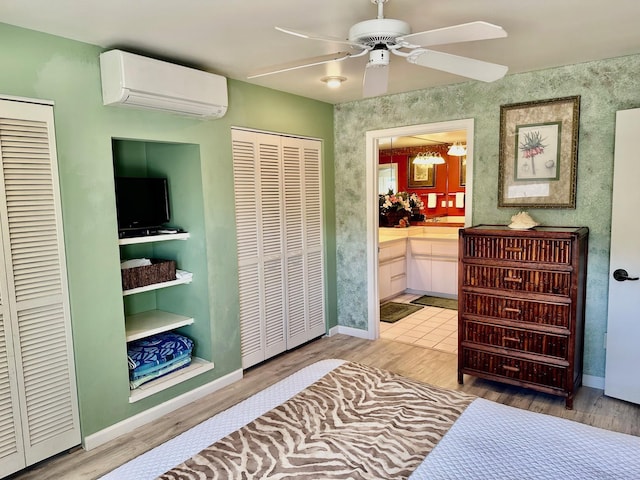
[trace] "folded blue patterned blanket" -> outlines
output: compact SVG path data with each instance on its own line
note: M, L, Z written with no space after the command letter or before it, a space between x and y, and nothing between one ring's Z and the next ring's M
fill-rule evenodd
M127 347L130 373L130 379L132 380L157 371L167 365L167 363L186 358L191 356L193 345L193 341L187 337L173 332L164 332L152 336L130 342Z
M175 371L189 366L191 362L191 355L184 355L182 356L159 366L159 368L149 373L139 376L134 379L130 379L129 383L131 389L135 389L145 383Z

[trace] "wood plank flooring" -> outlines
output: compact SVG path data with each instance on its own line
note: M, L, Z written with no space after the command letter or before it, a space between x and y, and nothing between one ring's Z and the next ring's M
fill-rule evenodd
M97 478L129 460L177 435L193 426L302 368L321 359L336 358L358 362L386 369L403 375L439 386L463 391L498 402L520 408L565 418L606 429L640 436L640 406L605 397L601 390L584 387L580 388L574 401L574 410L565 410L563 398L534 392L466 376L464 385L457 385L457 356L452 354L383 339L372 341L341 335L319 339L246 371L243 379L113 441L87 452L81 449L59 455L10 477L14 479L54 479L85 480Z

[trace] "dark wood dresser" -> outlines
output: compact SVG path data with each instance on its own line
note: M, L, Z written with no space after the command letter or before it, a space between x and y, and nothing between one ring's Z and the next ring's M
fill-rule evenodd
M588 244L588 227L537 227L527 230L515 230L501 225L480 225L459 230L459 325L458 382L463 383L463 375L467 374L566 397L566 408L573 408L574 392L581 383L583 357L584 313Z

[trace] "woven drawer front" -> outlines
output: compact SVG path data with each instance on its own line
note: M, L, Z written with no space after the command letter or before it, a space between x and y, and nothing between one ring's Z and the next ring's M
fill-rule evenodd
M493 354L466 348L462 352L464 365L466 369L483 372L530 383L562 389L565 389L567 385L567 372L564 367L549 365L506 356Z
M516 320L522 322L555 326L569 328L571 320L570 315L570 304L563 304L549 303L506 298L497 296L464 292L460 304L462 313L488 317Z
M541 333L535 332L528 330L491 325L470 321L466 321L463 330L463 340L470 342L513 349L526 352L545 355L555 357L562 359L567 359L568 345L568 337L560 335Z
M463 286L471 286L539 293L545 293L566 296L570 295L571 278L570 273L566 272L538 271L522 269L517 269L465 264L463 274Z
M464 253L465 257L507 260L516 261L559 264L571 264L571 242L568 240L536 238L492 237L479 237L465 238L464 247Z

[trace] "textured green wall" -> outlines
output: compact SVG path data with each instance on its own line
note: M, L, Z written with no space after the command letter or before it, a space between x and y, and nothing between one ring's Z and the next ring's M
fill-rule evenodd
M365 131L466 118L475 118L473 200L473 223L509 223L510 218L519 209L500 209L497 204L500 105L575 95L581 95L577 198L577 208L556 210L527 209L536 220L547 225L577 225L590 227L590 239L586 313L585 374L604 377L605 352L602 344L607 322L607 300L611 210L611 197L615 111L640 106L640 89L637 84L637 76L640 71L640 55L619 58L508 76L495 83L466 82L460 84L342 104L335 107L336 152L336 191L341 193L340 198L350 198L350 208L337 210L336 219L338 290L338 323L342 325L363 329L367 329L367 293L365 214Z
M331 105L235 81L229 81L229 111L221 120L201 121L169 114L102 106L98 47L7 25L0 23L0 94L53 100L56 132L74 342L82 433L87 436L172 397L241 368L238 313L237 271L230 127L237 126L323 138L325 216L328 276L328 327L336 325L333 160L333 109ZM210 325L212 352L215 369L169 390L132 404L128 404L128 393L112 160L112 138L145 140L197 145L199 149L204 216L204 237L207 260Z

